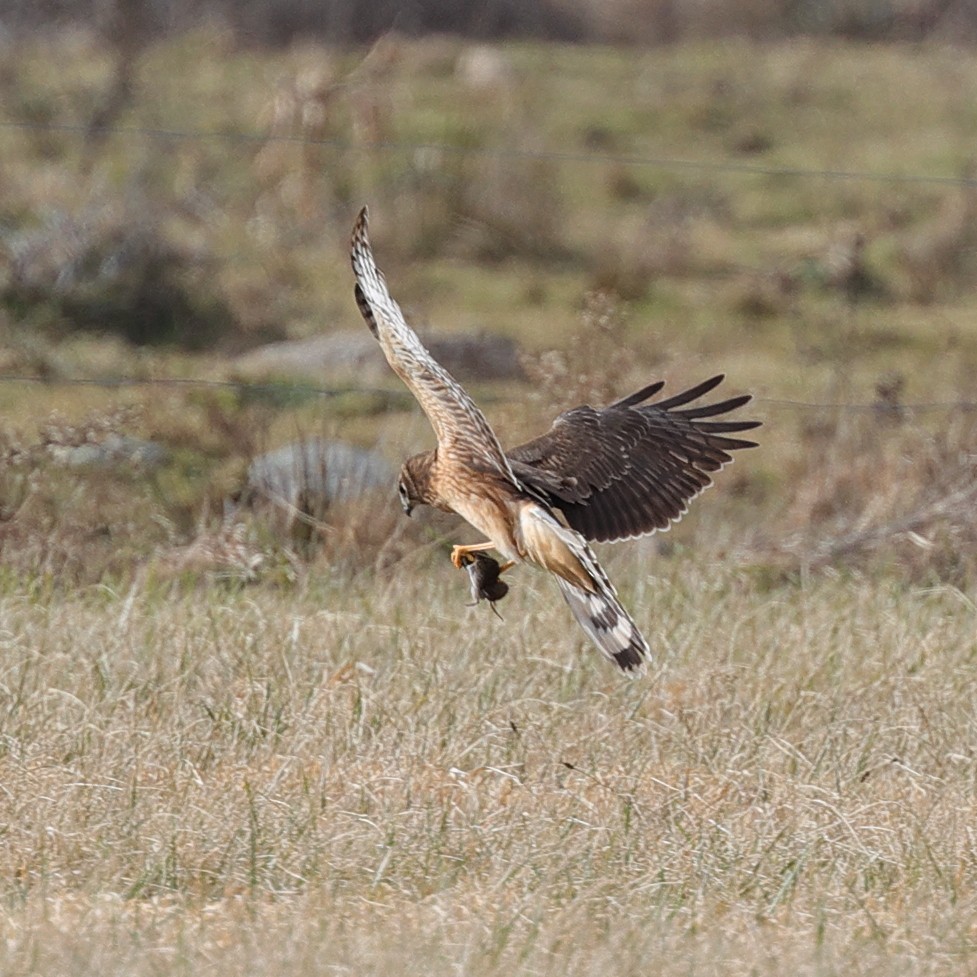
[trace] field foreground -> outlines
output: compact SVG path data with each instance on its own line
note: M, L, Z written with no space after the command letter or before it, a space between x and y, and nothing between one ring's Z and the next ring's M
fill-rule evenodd
M68 597L7 589L0 601L2 655L2 972L12 974L608 974L959 974L976 966L974 797L975 609L958 591L829 576L771 587L747 569L633 556L610 565L659 655L655 673L627 682L570 634L570 617L544 578L520 570L499 622L484 607L468 608L463 578L452 573L321 579L296 592L195 590L163 596L144 586L119 595L100 587Z

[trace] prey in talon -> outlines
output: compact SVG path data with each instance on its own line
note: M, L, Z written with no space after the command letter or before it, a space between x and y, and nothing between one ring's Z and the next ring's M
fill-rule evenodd
M464 554L460 561L468 572L473 601L467 606L475 606L483 600L487 600L492 611L501 620L501 615L494 604L508 594L509 586L500 579L500 574L512 564L501 565L497 560L483 552L477 551Z

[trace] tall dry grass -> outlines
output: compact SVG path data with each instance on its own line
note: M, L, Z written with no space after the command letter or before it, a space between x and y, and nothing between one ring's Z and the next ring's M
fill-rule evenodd
M610 561L612 571L656 651L655 673L625 682L586 647L548 581L520 570L499 622L484 607L467 608L465 579L440 560L426 573L353 580L323 576L291 592L92 588L66 597L7 587L0 602L3 915L0 965L7 974L299 973L590 974L605 972L780 974L787 965L803 974L962 973L974 965L975 608L959 591L830 577L770 589L750 571L680 559L656 562L634 554Z

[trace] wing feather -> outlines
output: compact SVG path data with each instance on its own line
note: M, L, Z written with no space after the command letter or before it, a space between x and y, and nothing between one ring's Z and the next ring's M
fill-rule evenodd
M509 462L520 481L562 511L569 524L590 540L609 541L633 538L666 528L683 516L692 500L713 483L711 476L732 460L731 452L755 446L756 442L728 436L759 427L760 422L752 420L710 420L748 404L750 395L741 395L717 402L686 407L718 386L725 377L718 375L657 403L644 403L664 387L658 381L600 410L584 405L559 414L548 433L508 451Z
M368 211L364 206L355 224L351 242L351 261L356 281L354 292L359 309L381 347L390 366L405 383L432 424L440 447L448 451L461 450L471 464L484 470L497 472L515 482L515 477L495 434L484 415L464 389L431 355L406 321L398 304L390 295L383 274L376 265L368 235Z

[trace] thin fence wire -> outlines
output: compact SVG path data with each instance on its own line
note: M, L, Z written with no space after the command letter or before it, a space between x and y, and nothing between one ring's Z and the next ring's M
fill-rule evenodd
M314 138L283 133L180 129L138 126L94 126L78 123L33 122L0 119L0 129L15 129L65 133L88 137L95 135L130 136L152 139L182 141L217 141L249 144L286 143L326 148L336 151L361 155L378 154L438 154L508 160L541 161L589 165L617 165L755 176L842 181L977 187L977 177L916 173L880 172L755 164L732 160L697 160L636 154L594 153L553 149L535 149L501 146L466 146L432 142L388 141L361 143L339 138Z
M204 389L228 389L270 394L290 394L329 397L337 397L352 393L372 393L385 396L391 392L380 388L369 388L361 386L326 388L299 383L281 382L268 382L262 383L246 381L186 378L146 378L130 377L96 378L74 377L45 377L22 375L1 375L0 383L21 383L55 387L60 386L88 386L104 389L116 389L130 387L194 387Z
M0 384L19 383L53 387L64 386L87 386L109 390L131 387L159 387L215 389L228 389L272 395L299 395L333 398L351 394L373 394L384 397L397 396L397 391L379 387L375 388L352 385L328 388L303 383L281 382L268 382L260 383L248 381L183 378L144 378L130 377L108 378L62 377L54 378L22 375L0 375ZM753 398L752 403L777 410L814 411L909 416L922 414L977 411L977 402L960 400L889 404L885 402L859 403L844 402L822 403L759 396Z

